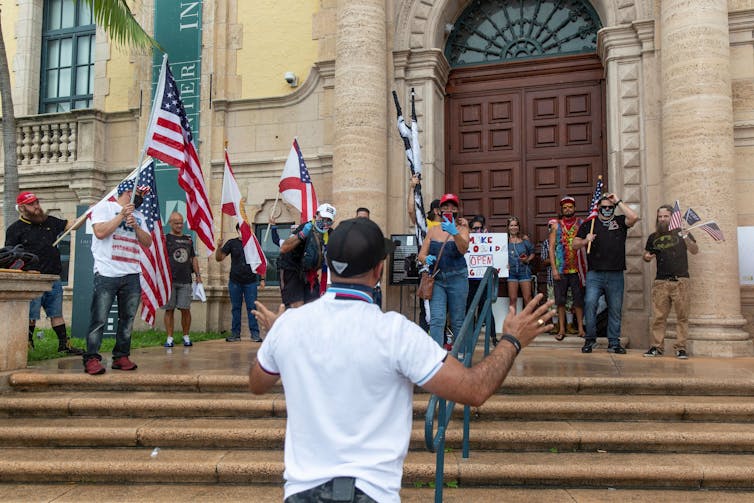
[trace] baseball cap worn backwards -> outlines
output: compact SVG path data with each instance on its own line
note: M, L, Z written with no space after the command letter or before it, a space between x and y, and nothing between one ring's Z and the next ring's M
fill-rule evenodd
M117 190L118 196L122 195L125 192L129 191L133 191L135 185L134 180L128 179L130 180L125 180L118 185Z
M34 202L38 199L34 193L27 191L19 193L16 200L16 205L21 205L30 204Z
M378 225L370 220L362 218L353 218L341 222L331 233L328 241L326 254L328 266L337 275L343 277L353 277L364 273L372 269L390 253L394 248L392 241L386 239Z

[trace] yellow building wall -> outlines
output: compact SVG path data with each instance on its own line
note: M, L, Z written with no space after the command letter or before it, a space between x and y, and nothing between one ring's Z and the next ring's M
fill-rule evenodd
M107 63L107 76L109 80L109 91L106 96L105 101L105 112L116 112L129 110L129 90L134 87L134 83L136 79L135 73L136 69L129 54L127 47L120 48L111 43L110 53L110 57Z
M11 85L15 81L13 69L13 62L16 52L17 47L15 35L15 24L18 17L18 7L16 2L3 2L0 6L2 12L0 19L8 64L10 69ZM0 115L2 115L2 106L0 103Z
M267 97L284 95L295 91L284 80L284 74L290 70L298 76L300 86L306 79L314 63L317 59L318 43L312 39L312 24L313 16L319 9L319 0L255 0L251 1L238 2L238 22L244 25L242 48L238 51L236 72L242 79L242 99Z

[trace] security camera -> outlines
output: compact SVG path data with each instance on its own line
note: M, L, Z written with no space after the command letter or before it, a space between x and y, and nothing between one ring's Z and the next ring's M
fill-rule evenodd
M298 84L298 78L293 72L289 71L284 74L284 78L287 83L292 87L296 87Z

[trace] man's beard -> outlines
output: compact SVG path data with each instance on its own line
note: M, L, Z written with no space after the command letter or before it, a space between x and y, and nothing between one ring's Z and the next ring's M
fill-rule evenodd
M662 233L667 233L669 230L669 222L657 222L656 229L657 227L657 232Z
M26 211L24 211L22 215L24 219L29 220L27 221L37 224L42 223L48 218L44 211L40 210L38 213L34 213Z

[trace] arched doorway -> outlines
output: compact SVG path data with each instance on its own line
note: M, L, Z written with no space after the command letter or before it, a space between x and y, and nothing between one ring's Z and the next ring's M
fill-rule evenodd
M588 4L579 0L564 1L526 0L507 4L493 0L474 0L457 20L446 45L445 54L452 68L446 89L446 189L458 193L463 203L465 215L484 214L493 230L504 231L507 217L516 214L535 243L547 236L547 221L558 213L558 200L564 194L575 196L580 212L585 212L598 175L606 175L603 66L596 54L597 31L601 26L597 15Z

